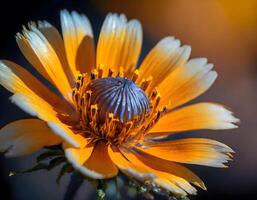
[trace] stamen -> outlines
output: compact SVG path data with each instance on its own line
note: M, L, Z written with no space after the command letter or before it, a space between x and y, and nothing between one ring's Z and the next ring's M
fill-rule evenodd
M120 67L120 69L118 75L120 77L124 77L124 71L123 67Z
M91 80L96 80L98 77L98 70L97 69L93 69L91 73Z
M133 73L132 77L132 81L135 82L136 82L137 79L139 75L139 70L137 68Z
M151 84L152 80L152 76L148 77L147 79L143 79L142 84L141 82L141 87L145 92L150 84Z
M98 71L98 78L102 78L103 74L103 68L99 68Z
M111 68L109 68L108 73L108 77L112 77L112 76L114 72Z

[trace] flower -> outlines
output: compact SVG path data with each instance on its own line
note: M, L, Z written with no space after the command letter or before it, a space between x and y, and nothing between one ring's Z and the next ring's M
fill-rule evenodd
M205 92L213 83L217 77L212 64L208 64L206 58L197 58L188 60L192 49L188 46L181 46L180 41L172 37L165 37L150 51L138 68L137 63L142 44L142 31L140 23L136 20L127 21L125 15L108 14L102 26L95 53L93 33L90 23L86 16L76 13L63 10L60 15L61 19L62 37L54 26L45 21L30 23L16 37L19 48L30 63L49 84L45 85L24 68L10 61L2 60L0 64L0 84L14 94L10 98L12 102L26 112L39 119L28 119L15 121L3 127L0 131L0 149L9 157L28 155L45 147L61 143L68 161L76 170L88 177L95 179L108 179L116 176L119 170L130 177L140 181L149 181L154 185L179 195L195 194L196 190L193 185L205 189L204 183L199 177L179 163L186 163L217 167L225 167L225 163L231 159L233 150L224 144L214 140L202 138L170 139L173 134L184 131L203 129L226 129L237 128L235 124L238 120L232 113L221 105L210 103L198 103L183 107L181 106ZM50 88L57 88L59 95Z

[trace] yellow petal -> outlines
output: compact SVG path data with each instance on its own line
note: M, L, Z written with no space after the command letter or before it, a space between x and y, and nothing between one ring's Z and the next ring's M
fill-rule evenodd
M170 191L176 194L185 195L186 195L186 191L187 192L191 194L195 194L196 192L195 188L193 187L184 179L169 173L164 172L166 171L161 171L152 167L152 166L144 163L137 157L137 153L134 154L127 151L123 151L121 152L117 151L113 151L110 147L109 149L109 153L111 158L115 163L123 172L124 173L140 181L144 181L149 180L164 188L165 189Z
M174 70L164 81L162 81L158 87L158 91L160 92L162 97L161 104L164 105L168 104L170 109L174 108L183 104L195 98L203 93L210 88L211 85L213 84L217 77L217 73L211 70L214 66L211 64L207 64L207 59L203 58L199 58L195 59L191 59L187 64L182 65Z
M6 88L8 90L13 93L19 93L31 97L36 96L50 104L54 109L55 110L61 113L67 114L71 114L74 112L71 108L71 106L62 99L55 94L46 87L32 75L26 70L22 67L10 61L3 60L1 61L0 62L0 84Z
M64 43L61 36L59 32L56 28L46 21L39 21L38 24L38 30L42 33L54 50L60 61L62 66L62 68L71 86L73 86L77 77L74 77L72 73L65 54L65 50ZM33 24L32 26L31 24L30 26L33 31L34 27Z
M80 147L84 147L86 142L86 139L80 135L79 134L75 134L68 126L61 122L56 119L54 120L56 121L47 121L48 126L49 126L54 133L60 137L65 141L71 145L71 146L79 148Z
M47 122L49 127L52 129L53 133L54 133L59 136L65 141L71 145L75 147L80 147L83 142L83 140L81 143L81 137L80 137L72 132L69 127L61 122L58 117L58 113L54 111L53 107L48 104L48 103L36 96L26 96L22 94L18 93L17 93L11 97L11 101L21 108L23 110L33 116L35 116Z
M0 129L0 151L5 152L5 156L10 157L14 157L28 155L33 153L41 149L45 146L53 145L61 143L61 139L52 132L44 121L39 120L35 119L24 119L26 120L21 120L13 122L7 125Z
M228 110L221 105L216 104L212 103L199 103L188 106L172 111L168 113L161 118L157 123L149 132L149 137L155 137L150 133L158 132L162 135L160 132L171 132L162 134L165 135L170 134L176 132L192 130L203 129L228 129L237 128L237 126L233 123L237 123L239 120L233 116L231 111Z
M104 68L105 74L107 74L108 70L107 68L112 68L117 73L121 66L124 69L125 75L128 75L136 66L141 49L142 41L142 30L140 22L136 20L132 20L127 22L125 15L109 14L106 18L103 24L100 34L98 42L97 51L97 66L103 66Z
M69 148L65 149L65 151L67 158L71 163L75 169L79 171L81 173L91 178L96 179L104 179L113 177L117 175L118 171L117 167L115 165L110 158L109 154L108 153L108 146L102 142L100 142L94 147L86 147L83 149L79 149Z
M139 68L140 72L138 77L137 82L139 82L143 80L143 78L147 78L151 76L153 78L150 86L152 89L155 87L167 76L177 67L181 65L184 65L189 57L190 56L191 48L188 46L179 47L180 45L180 41L172 37L167 37L163 39L162 39L148 54L144 60Z
M71 89L73 86L69 79L70 79L70 76L66 74L69 73L67 61L65 59L65 55L63 51L62 53L62 48L58 48L61 42L59 41L57 36L55 37L54 36L53 32L56 33L51 27L51 31L44 29L47 33L51 32L51 36L54 38L49 38L49 33L45 36L39 29L43 30L43 23L40 24L42 25L38 28L33 24L29 26L31 30L23 29L23 36L19 35L20 40L23 40L23 44L26 43L25 46L29 45L30 47L28 52L26 52L27 48L23 50L24 55L31 53L31 49L35 53L30 56L35 54L37 57L37 61L40 61L41 65L35 65L36 69L40 72L45 71L50 80L57 88L61 93L68 101L72 102L71 95ZM43 66L45 70L37 69ZM49 43L52 42L53 44ZM45 37L48 36L48 38ZM42 74L45 75L45 73Z
M119 168L122 171L129 176L135 177L137 179L141 181L152 179L156 176L155 175L148 171L143 167L136 165L136 163L129 162L129 160L119 151L113 151L110 146L108 150L111 159Z
M157 142L147 143L146 145L150 144L151 148L140 148L140 150L144 152L165 160L173 161L183 163L195 164L216 167L226 167L224 164L231 160L231 153L233 153L233 150L224 144L214 140L199 138L188 138L186 139L175 140L169 141Z
M187 168L173 162L172 161L164 160L160 158L153 156L142 151L141 152L139 148L139 153L135 155L145 164L149 166L154 169L172 174L176 176L180 177L193 184L205 190L206 190L206 188L203 182L198 176L188 169ZM149 147L153 146L154 147L155 146L155 142L152 142L150 146L149 143L143 144Z
M65 153L66 157L68 160L76 170L80 170L81 169L83 165L90 156L94 148L93 146L91 147L77 148L73 148L71 147L65 148Z
M145 172L151 173L155 175L155 177L153 181L162 187L176 194L185 195L186 195L186 193L192 194L196 194L196 190L189 182L182 178L166 172L165 171L161 171L158 169L154 168L150 165L144 163L137 157L137 153L135 152L132 153L127 151L126 152L122 151L123 155L132 163L137 166L139 166L144 169Z
M70 13L66 9L60 12L62 31L66 52L70 67L74 77L77 77L78 73L82 73L89 72L95 67L95 57L94 40L91 25L88 19L85 15L81 15L74 11Z

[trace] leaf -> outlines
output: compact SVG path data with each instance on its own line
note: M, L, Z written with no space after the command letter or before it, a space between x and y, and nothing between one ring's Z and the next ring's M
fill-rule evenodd
M64 164L59 173L56 179L56 183L59 184L61 179L63 176L64 175L67 173L69 173L73 171L73 169L71 165L72 164L67 163L65 164Z
M48 170L48 165L43 163L39 163L33 167L26 170L21 171L13 172L13 174L21 174L28 173L40 170Z
M43 161L47 159L49 159L55 156L59 156L64 154L62 153L64 152L57 150L53 151L47 151L41 154L37 157L37 162L39 162Z
M47 146L43 147L46 149L53 150L62 150L63 152L62 145L63 144L56 144L58 145Z
M60 164L66 161L65 157L61 156L62 157L57 157L53 159L49 162L48 169L49 170L50 170L56 167Z
M65 194L64 199L65 200L70 200L74 199L75 195L76 195L78 190L81 186L85 179L79 172L73 172L72 176L70 177L70 181Z

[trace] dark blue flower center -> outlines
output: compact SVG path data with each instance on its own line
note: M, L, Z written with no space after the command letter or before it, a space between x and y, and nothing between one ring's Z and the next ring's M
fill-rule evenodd
M87 90L91 90L92 92L90 103L92 105L97 104L99 112L99 116L101 120L105 120L109 113L113 113L114 117L119 119L122 122L130 121L136 118L143 119L146 113L150 112L150 105L149 100L147 96L143 90L136 84L132 81L126 78L119 77L113 78L115 77L105 77L107 78L102 78L94 80L87 86Z

